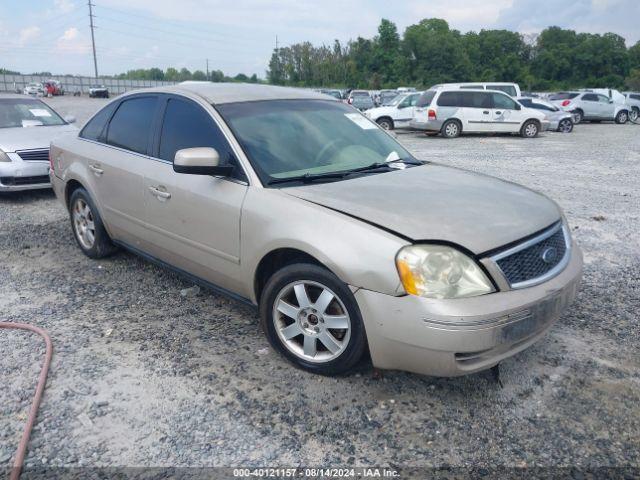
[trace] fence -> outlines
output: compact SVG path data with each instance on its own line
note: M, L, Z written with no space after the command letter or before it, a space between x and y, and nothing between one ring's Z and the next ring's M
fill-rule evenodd
M32 82L41 83L48 80L55 80L61 83L66 94L71 94L75 92L88 93L90 86L97 85L105 85L111 94L118 94L123 93L129 90L147 87L152 87L176 84L176 82L145 80L115 79L111 78L101 78L70 76L54 76L22 75L0 74L0 92L8 92L21 93L26 85Z

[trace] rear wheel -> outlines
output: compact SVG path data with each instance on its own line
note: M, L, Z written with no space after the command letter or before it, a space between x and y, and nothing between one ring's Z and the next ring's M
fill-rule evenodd
M578 124L582 122L584 118L584 113L582 110L578 109L574 111L573 110L574 120L575 124Z
M306 264L292 264L277 272L268 280L263 294L260 300L260 313L262 327L271 345L292 363L310 372L328 375L339 374L350 370L361 358L366 346L365 332L357 303L348 286L329 271L316 265Z
M633 108L629 115L629 119L633 122L637 122L639 117L640 117L640 108L638 107L633 107Z
M560 121L558 127L558 132L564 133L568 133L572 132L573 128L573 122L571 119L567 118Z
M618 124L623 124L627 122L629 118L629 116L626 110L625 110L618 112L618 113L615 118L615 122Z
M448 120L442 125L441 132L444 138L455 138L459 136L461 132L461 127L458 121L454 120Z
M520 135L525 138L534 138L538 136L539 132L539 124L534 120L527 120L523 125L520 131Z
M103 223L95 205L88 193L84 188L77 188L72 194L69 202L70 210L70 216L73 232L78 245L85 255L91 258L96 259L105 257L113 253L116 249L104 227Z
M394 129L394 125L393 120L387 117L385 117L378 119L377 122L379 126L386 130L392 130Z

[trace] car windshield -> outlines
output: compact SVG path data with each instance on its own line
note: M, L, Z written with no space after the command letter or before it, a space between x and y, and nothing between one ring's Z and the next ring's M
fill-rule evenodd
M372 99L368 95L366 96L361 96L360 95L352 97L352 105L360 107L374 106L374 103Z
M405 94L395 94L392 96L388 94L387 93L387 98L389 98L389 100L385 102L383 102L384 105L391 106L395 106L399 104L407 95ZM383 95L382 98L386 98Z
M408 160L415 161L409 152L375 124L349 106L339 102L319 100L274 100L225 104L216 107L229 125L264 184L274 181L304 175L324 174L347 171L393 160Z
M37 126L49 126L62 125L66 123L60 116L44 103L37 100L19 99L0 99L0 128L26 127Z

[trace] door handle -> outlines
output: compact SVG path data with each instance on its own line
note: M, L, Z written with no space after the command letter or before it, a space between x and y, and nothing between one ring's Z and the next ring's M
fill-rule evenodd
M491 112L485 110L484 112L483 110L483 114L487 115Z
M171 198L171 194L168 192L160 190L158 187L152 186L147 187L152 194L160 199L167 199Z
M498 115L502 114L504 112L498 111L494 112Z
M93 172L96 176L101 176L104 172L104 170L100 168L96 165L89 165L89 167Z

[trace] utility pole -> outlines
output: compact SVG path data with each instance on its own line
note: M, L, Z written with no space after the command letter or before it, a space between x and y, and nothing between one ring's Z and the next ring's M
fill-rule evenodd
M91 35L93 55L94 67L95 77L98 78L98 73L96 53L95 45L94 28L92 9L93 3L92 5L91 0L88 0L89 12Z
M278 37L276 33L275 42L275 49L277 53L278 50Z
M206 80L209 81L209 70L208 57L206 60Z

